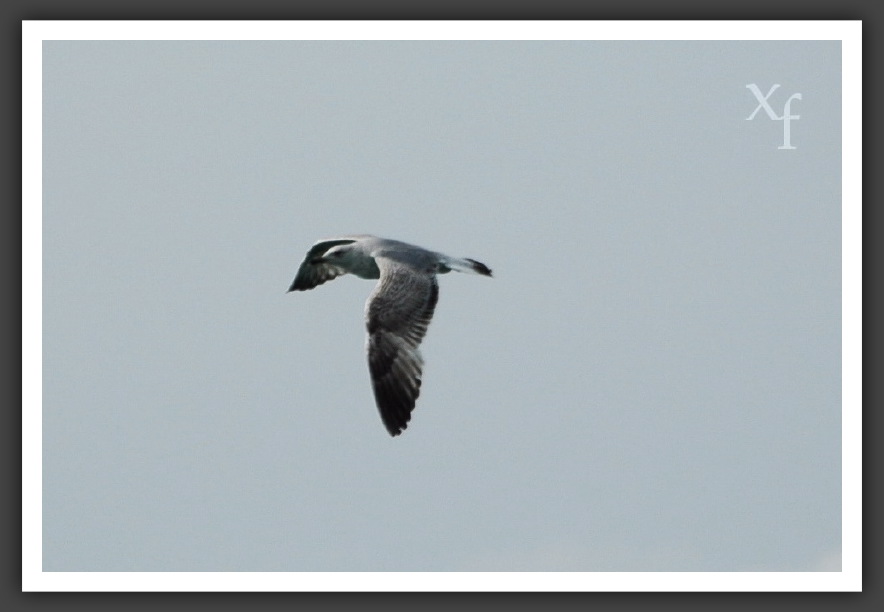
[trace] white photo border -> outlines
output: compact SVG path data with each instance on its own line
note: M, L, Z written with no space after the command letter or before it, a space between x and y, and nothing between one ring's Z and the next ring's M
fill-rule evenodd
M862 21L263 21L22 21L22 591L321 591L380 592L429 591L487 592L518 591L862 591ZM746 40L838 40L842 48L842 572L407 572L399 573L377 572L42 572L42 42L49 40Z

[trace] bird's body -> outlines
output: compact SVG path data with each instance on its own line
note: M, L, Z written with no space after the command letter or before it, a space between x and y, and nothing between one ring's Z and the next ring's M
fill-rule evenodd
M426 332L438 299L438 287L436 276L453 270L491 276L491 270L483 264L472 259L452 257L402 242L368 235L351 235L316 242L308 252L288 291L307 290L347 273L366 279L379 279L366 303L365 314L368 333L366 345L369 366L375 398L382 419L389 433L395 437L406 428L420 390L423 361L418 348Z

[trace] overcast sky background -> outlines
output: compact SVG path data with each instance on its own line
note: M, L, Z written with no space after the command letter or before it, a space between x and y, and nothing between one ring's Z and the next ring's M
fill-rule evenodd
M841 569L841 47L834 42L220 42L46 42L43 47L43 567L44 571L786 571ZM422 348L426 363L422 392L408 430L396 439L388 436L375 409L364 353L363 304L374 283L347 276L306 293L285 293L307 248L318 239L345 233L373 233L484 262L494 270L494 279L453 273L440 278L440 301ZM782 150L784 125L759 110L749 84L756 83L779 114L793 92L791 150Z

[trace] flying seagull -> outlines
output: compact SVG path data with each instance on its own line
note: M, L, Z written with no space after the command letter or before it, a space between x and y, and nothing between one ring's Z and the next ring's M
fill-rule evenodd
M407 426L420 391L423 360L418 347L425 334L438 299L437 274L444 274L452 270L490 276L493 272L485 265L472 259L452 257L402 242L368 235L350 235L316 242L307 253L288 292L308 290L344 274L350 273L365 279L379 279L365 306L367 333L366 349L373 390L381 418L391 436L399 435Z

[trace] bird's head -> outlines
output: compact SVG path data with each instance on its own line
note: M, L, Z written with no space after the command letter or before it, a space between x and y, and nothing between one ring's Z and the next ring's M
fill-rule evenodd
M352 257L353 253L353 249L351 244L335 245L326 251L321 255L313 258L310 263L317 264L328 264L346 268L348 263Z

